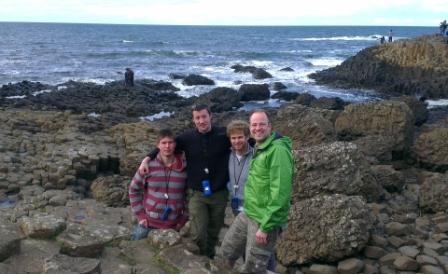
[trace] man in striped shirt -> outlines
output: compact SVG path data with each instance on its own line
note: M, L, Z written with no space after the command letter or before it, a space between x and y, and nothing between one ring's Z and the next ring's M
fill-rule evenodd
M138 219L138 224L132 235L132 239L135 240L146 238L149 232L154 229L167 229L172 228L178 230L186 223L187 219L185 192L186 188L186 162L183 154L174 154L176 144L174 136L171 130L165 129L160 131L157 140L157 147L159 151L156 157L148 162L148 172L144 174L137 171L131 182L129 189L129 194L132 211Z

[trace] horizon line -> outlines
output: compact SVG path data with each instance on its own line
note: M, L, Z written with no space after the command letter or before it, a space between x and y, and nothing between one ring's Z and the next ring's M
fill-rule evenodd
M74 24L97 25L110 25L143 26L183 26L206 27L427 27L432 28L430 27L438 28L438 26L418 25L343 25L345 24L337 25L316 25L312 24L296 25L248 25L240 24L242 25L209 24L168 24L146 23L110 23L88 22L64 22L42 21L4 21L0 20L0 23L19 23L42 24Z

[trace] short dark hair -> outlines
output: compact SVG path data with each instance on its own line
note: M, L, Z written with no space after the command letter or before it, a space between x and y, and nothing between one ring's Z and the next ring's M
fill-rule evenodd
M162 139L168 137L168 138L172 138L174 141L175 137L173 131L171 129L165 128L167 129L162 129L158 131L157 136L157 143Z
M199 104L194 104L191 109L193 110L191 111L201 111L205 109L210 115L211 113L209 106L205 104L201 103Z
M239 133L243 133L245 135L243 136L249 137L250 135L249 125L247 122L240 120L232 120L227 126L227 135L229 138L231 134Z

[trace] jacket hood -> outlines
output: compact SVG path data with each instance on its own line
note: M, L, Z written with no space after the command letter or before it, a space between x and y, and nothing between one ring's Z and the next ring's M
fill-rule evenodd
M292 150L292 142L290 138L282 135L274 131L271 134L258 148L259 149L263 149L267 147L272 143L278 145L285 146L288 150Z

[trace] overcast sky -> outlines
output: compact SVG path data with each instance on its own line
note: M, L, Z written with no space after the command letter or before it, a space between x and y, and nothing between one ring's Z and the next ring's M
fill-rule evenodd
M150 0L6 0L0 0L0 21L31 22L59 22L92 23L145 24L198 25L373 25L396 26L438 26L443 19L448 19L448 0L298 0Z

